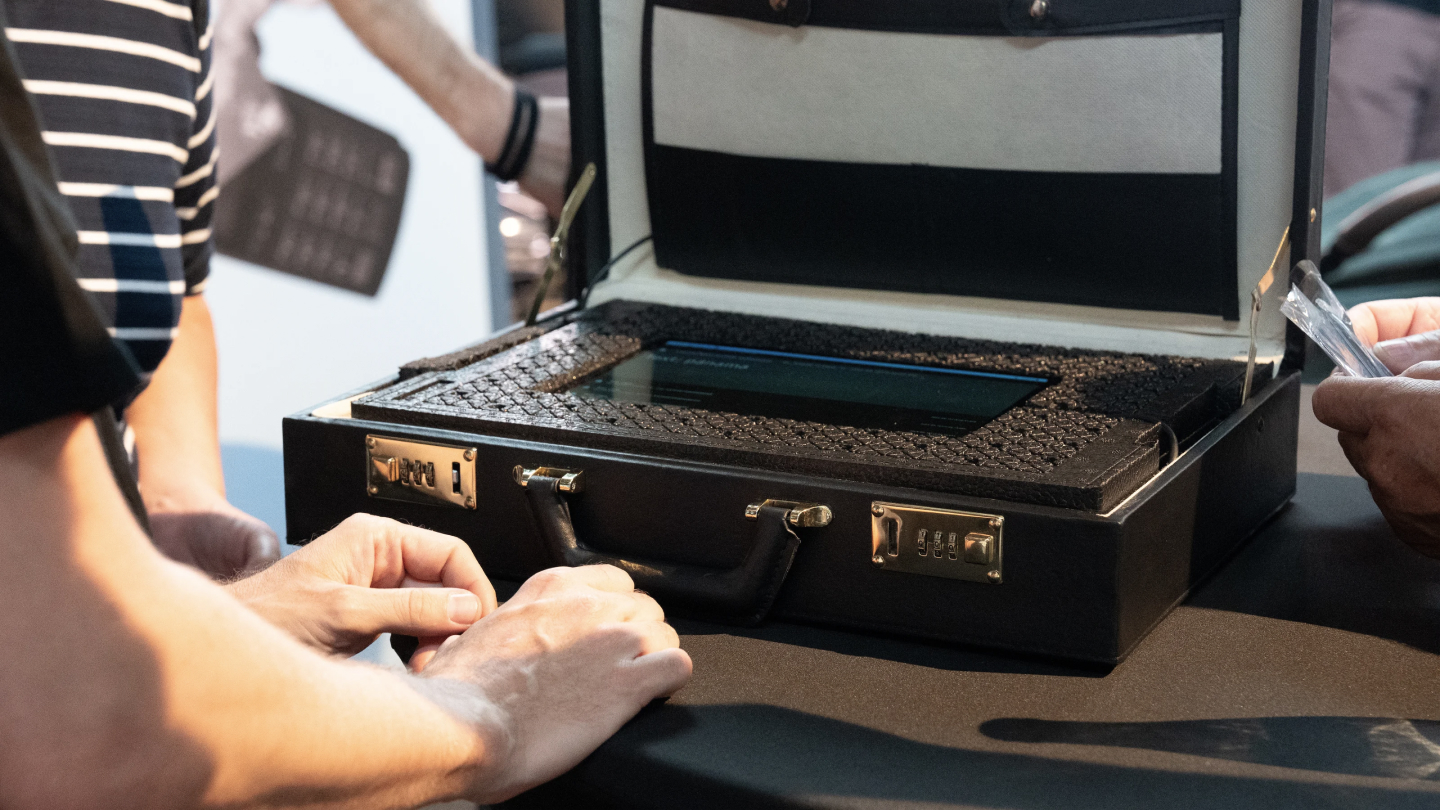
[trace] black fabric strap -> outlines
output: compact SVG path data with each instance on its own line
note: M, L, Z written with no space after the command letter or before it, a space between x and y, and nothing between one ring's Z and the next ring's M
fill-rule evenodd
M93 413L92 419L110 470L135 519L148 536L151 532L147 511L139 491L137 478L129 456L124 447L122 431L114 410L107 407Z
M534 143L539 117L538 101L534 95L517 87L515 91L515 99L511 121L503 147L495 162L486 164L486 170L504 182L514 180L520 176L528 162Z
M1240 15L1240 0L1046 0L1042 3L1030 0L846 0L655 0L655 5L689 11L788 25L938 34L993 34L1023 36L1048 36L1068 34L1096 34L1142 29L1165 29L1237 19Z

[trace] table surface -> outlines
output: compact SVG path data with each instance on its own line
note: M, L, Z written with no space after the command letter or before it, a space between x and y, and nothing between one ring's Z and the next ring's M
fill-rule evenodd
M941 808L1189 808L1440 807L1440 562L1418 556L1394 539L1359 478L1301 474L1295 502L1151 633L1126 662L1110 671L780 623L747 630L676 621L696 666L692 683L667 702L650 707L572 773L514 803L518 806Z

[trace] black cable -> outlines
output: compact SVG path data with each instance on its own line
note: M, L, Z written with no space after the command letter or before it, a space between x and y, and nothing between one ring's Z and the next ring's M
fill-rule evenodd
M615 264L646 243L652 240L652 235L645 235L631 244L604 264L588 281L579 298L579 310L587 307L589 296L595 285L604 280Z

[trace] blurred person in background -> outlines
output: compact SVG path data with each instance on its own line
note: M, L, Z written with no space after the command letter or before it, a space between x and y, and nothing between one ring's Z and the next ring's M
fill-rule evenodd
M570 165L569 105L566 97L533 95L449 34L426 0L331 0L330 5L366 48L392 70L485 161L488 169L501 180L518 180L521 188L557 216L564 200ZM226 158L223 177L238 171L269 143L283 125L284 109L259 70L259 43L253 32L256 24L275 0L225 0L216 23L216 65L221 119L219 131Z
M555 218L563 205L570 168L569 99L551 96L535 97L447 33L431 9L428 0L330 0L334 9L365 46L411 87L465 142L485 160L488 169L501 180L518 180L521 189L543 203Z
M1326 199L1369 177L1419 161L1440 158L1440 0L1335 0L1333 9L1324 188Z

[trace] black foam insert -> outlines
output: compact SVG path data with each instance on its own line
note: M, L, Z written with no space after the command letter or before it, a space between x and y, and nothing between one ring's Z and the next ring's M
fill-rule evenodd
M1107 511L1157 471L1163 458L1161 422L1185 444L1237 408L1245 364L1231 361L1093 351L888 331L628 302L610 302L516 346L513 336L466 350L467 366L448 356L425 372L411 364L402 382L355 401L351 410L357 418L432 426L560 444L652 454L1095 511ZM584 399L564 392L638 352L673 340L1042 377L1054 383L988 424L964 436L870 429L663 405Z

